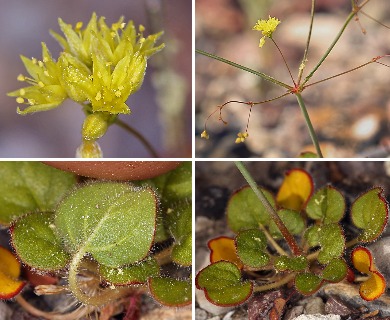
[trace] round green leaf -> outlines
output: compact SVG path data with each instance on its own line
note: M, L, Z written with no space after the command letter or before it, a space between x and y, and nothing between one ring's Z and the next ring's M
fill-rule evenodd
M278 214L290 233L294 235L298 235L299 234L304 230L305 226L304 220L303 219L299 212L297 212L293 210L285 209L280 209L282 210L278 210ZM271 221L269 225L269 230L273 238L279 239L283 238L282 234L277 226L274 221Z
M311 218L315 220L321 220L325 224L331 223L335 223L339 222L342 218L344 214L345 208L345 200L342 194L336 189L331 186L326 186L315 193L310 199L307 205L306 209L307 215Z
M32 213L17 220L11 228L12 243L18 255L23 262L24 263L34 268L45 270L56 270L64 268L70 259L67 253L63 250L61 242L55 235L55 230L56 228L53 223L53 213Z
M330 282L339 282L345 278L347 274L348 270L348 268L346 262L341 258L337 259L334 259L330 261L328 265L324 268L322 276L324 279Z
M318 276L312 273L301 273L296 276L295 281L295 285L298 291L303 294L305 295L309 295L315 292L319 289L321 285L323 280Z
M231 229L236 233L242 230L249 229L258 228L259 224L268 225L270 217L266 209L249 186L246 186L233 194L228 203L227 212L228 223ZM260 188L263 193L273 207L276 208L274 197L270 192L264 189Z
M169 306L174 306L178 307L187 305L191 304L192 294L192 286L190 281L173 279L171 278L151 277L148 282L150 291L154 298L159 302L164 305Z
M307 229L305 233L305 237L308 241L309 247L321 246L321 248L317 259L320 263L324 264L328 264L332 259L340 257L343 253L345 248L345 239L341 228L338 224L334 223L321 226L316 225L311 227Z
M147 255L154 239L156 212L156 197L152 190L145 188L138 188L128 184L112 182L100 182L84 186L76 190L63 201L59 206L55 216L55 224L61 237L67 247L72 253L81 252L89 252L100 263L110 267L119 267L126 264L131 264L141 260Z
M188 236L182 239L179 243L175 243L173 247L172 254L172 260L176 263L183 266L190 266L192 263L192 236L190 233Z
M36 211L54 211L58 203L76 182L75 174L64 172L38 162L11 162L5 161L0 163L0 175L2 179L0 186L0 223L8 225L13 220L22 215Z
M301 271L305 270L308 266L308 261L306 257L304 256L292 257L292 258L285 256L280 256L275 259L275 261L274 265L277 270L282 271Z
M197 288L204 290L207 299L214 304L221 306L232 306L240 304L246 301L252 293L253 287L252 283L248 281L242 281L240 269L235 264L225 261L219 261L208 266L200 271L196 276L195 283Z
M159 275L160 269L156 259L150 258L134 264L117 268L113 268L102 265L99 266L99 272L104 279L109 282L115 285L124 285L144 283L148 280L149 277Z
M238 255L243 264L250 267L255 268L260 268L264 266L268 263L270 258L266 251L267 243L266 237L263 232L258 229L251 229L242 231L238 234L235 240Z
M351 211L352 222L359 228L363 229L363 233L359 236L358 240L364 242L370 242L375 240L383 231L386 225L388 217L388 203L383 195L383 191L379 186L368 191L362 195L352 204Z

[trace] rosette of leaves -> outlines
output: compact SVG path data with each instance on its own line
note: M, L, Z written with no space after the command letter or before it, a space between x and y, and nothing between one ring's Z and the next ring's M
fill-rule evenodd
M271 192L259 187L272 209L285 226L289 235L279 227L267 208L256 196L250 187L241 188L231 196L226 210L229 227L236 235L234 241L222 236L209 242L211 253L211 265L201 270L196 277L196 288L204 290L206 297L214 304L224 306L237 305L246 301L252 292L261 291L271 288L267 284L262 287L247 280L252 271L267 270L277 270L278 272L271 287L276 287L278 283L282 285L293 279L296 288L301 294L308 295L314 293L324 284L338 282L346 277L348 269L344 256L346 245L345 237L341 225L341 220L345 214L346 206L344 196L332 186L326 186L313 193L313 183L309 174L300 169L289 171L276 197ZM373 241L379 236L387 222L388 210L387 203L380 188L374 188L362 194L352 205L350 210L351 220L362 230L355 241ZM304 240L304 244L299 250L300 254L285 251L287 247L293 248L290 239L296 237ZM229 244L229 254L225 243Z
M181 306L191 303L191 283L188 277L176 278L160 274L162 265L172 260L189 268L191 263L191 252L187 250L188 234L191 234L191 215L186 207L191 207L191 189L186 194L186 201L180 198L187 206L180 207L175 214L177 224L169 221L166 216L160 216L162 203L171 203L159 195L152 181L139 185L121 182L104 182L94 181L75 187L57 200L57 204L48 210L33 210L15 219L10 227L12 244L19 258L26 266L42 271L62 274L67 271L68 289L82 304L100 306L118 298L128 295L135 288L141 286L142 291L147 288L156 300L168 306ZM175 189L175 185L191 179L191 167L185 164L160 179L166 181L165 187ZM173 244L163 252L157 252L157 228L161 224L160 229L171 226L165 231ZM47 189L55 189L52 183L48 182ZM35 172L38 177L40 173L39 167ZM10 190L10 196L16 192ZM174 254L176 246L178 253Z

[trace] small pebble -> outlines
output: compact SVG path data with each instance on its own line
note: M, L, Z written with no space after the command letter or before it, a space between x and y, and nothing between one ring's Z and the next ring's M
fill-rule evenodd
M292 320L339 320L342 318L338 315L334 315L330 314L331 315L301 315L294 319Z

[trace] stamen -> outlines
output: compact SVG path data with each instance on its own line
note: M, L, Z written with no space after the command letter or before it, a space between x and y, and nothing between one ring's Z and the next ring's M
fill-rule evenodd
M21 97L17 97L16 100L17 103L21 104L25 102L25 100Z
M97 101L101 100L102 96L101 91L100 91L96 94L95 99Z
M38 84L38 86L42 88L43 87L45 86L43 82L41 81L39 81Z
M38 66L42 68L44 65L45 64L41 61L38 61Z
M17 78L18 81L25 81L26 79L26 77L24 75L20 74L19 74Z
M38 61L36 58L32 58L32 63L36 65Z

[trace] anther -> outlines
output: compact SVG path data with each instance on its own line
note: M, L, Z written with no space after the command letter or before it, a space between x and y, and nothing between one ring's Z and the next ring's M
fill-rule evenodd
M16 102L20 104L24 103L24 99L21 97L17 97L16 100Z

